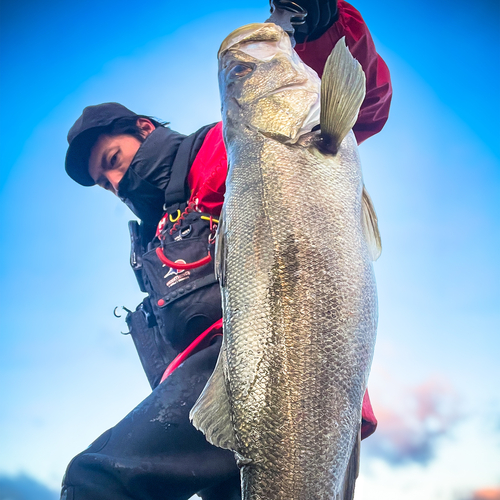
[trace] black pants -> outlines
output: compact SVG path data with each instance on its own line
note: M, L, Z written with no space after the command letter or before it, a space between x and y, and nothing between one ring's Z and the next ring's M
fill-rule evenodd
M202 433L196 430L189 421L189 412L207 381L214 368L221 342L220 338L216 343L192 356L117 425L100 436L88 449L76 456L68 466L63 482L62 500L186 500L196 493L205 500L241 500L239 472L232 452L209 445Z

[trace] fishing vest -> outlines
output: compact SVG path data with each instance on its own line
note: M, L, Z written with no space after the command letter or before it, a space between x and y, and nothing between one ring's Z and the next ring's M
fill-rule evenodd
M127 321L136 348L151 386L155 387L159 382L165 368L175 356L184 350L207 329L221 319L222 315L219 284L215 277L213 257L218 218L214 214L219 213L223 200L221 192L227 170L226 157L219 124L215 127L209 126L186 138L181 142L172 165L169 182L165 191L164 214L156 228L134 221L129 222L131 241L130 262L141 290L148 295L136 309L128 314ZM219 155L217 174L208 175L207 171Z

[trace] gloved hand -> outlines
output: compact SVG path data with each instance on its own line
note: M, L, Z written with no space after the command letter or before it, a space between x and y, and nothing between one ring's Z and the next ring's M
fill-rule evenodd
M291 35L290 30L294 30L294 37L297 44L317 39L338 19L337 0L270 0L271 10L272 14L269 21L280 25Z

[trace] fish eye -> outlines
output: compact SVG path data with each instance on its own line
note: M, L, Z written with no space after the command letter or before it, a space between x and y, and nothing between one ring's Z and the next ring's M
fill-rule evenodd
M241 64L237 64L231 68L231 70L229 74L230 77L240 78L246 75L252 71L252 68L246 65Z

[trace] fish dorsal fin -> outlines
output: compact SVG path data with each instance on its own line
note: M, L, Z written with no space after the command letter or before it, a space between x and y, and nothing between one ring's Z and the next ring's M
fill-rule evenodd
M225 381L224 372L226 364L226 350L223 343L215 368L203 391L190 412L190 418L195 428L204 433L207 441L214 445L219 447L236 451L236 442L231 417L231 408Z
M360 451L361 437L361 428L360 428L357 435L344 478L342 491L337 496L337 500L353 500L356 480L359 474Z
M363 185L362 200L362 224L365 237L373 262L378 259L382 250L381 239L378 227L378 219L370 197L365 187Z
M342 141L355 124L360 108L365 96L365 75L360 64L351 54L345 43L344 36L335 46L326 62L322 78L321 89L321 110L320 117L321 131L324 144L323 148L331 153L336 154Z

